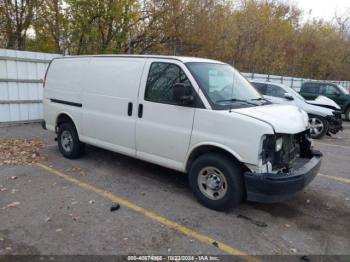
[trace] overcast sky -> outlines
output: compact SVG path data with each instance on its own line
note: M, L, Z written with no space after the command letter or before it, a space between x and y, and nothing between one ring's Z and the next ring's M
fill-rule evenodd
M345 15L350 16L350 0L293 0L290 2L293 2L301 8L304 12L305 18L322 18L329 21L337 14L339 16L343 16ZM309 13L311 9L311 15Z

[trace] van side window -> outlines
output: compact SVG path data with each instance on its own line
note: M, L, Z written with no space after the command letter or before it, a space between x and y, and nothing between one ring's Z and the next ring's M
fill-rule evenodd
M192 86L191 85L190 81L180 67L174 64L161 62L152 63L147 81L145 95L145 100L155 102L169 104L177 104L173 98L173 89L174 85L178 83L182 83L188 86Z

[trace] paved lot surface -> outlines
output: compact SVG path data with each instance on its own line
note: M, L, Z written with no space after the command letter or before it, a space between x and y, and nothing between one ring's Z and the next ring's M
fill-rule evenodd
M40 154L48 154L49 160L41 162L44 166L32 165L18 166L0 165L0 185L8 190L0 191L0 254L44 254L57 255L70 254L74 255L139 254L209 254L244 253L252 255L295 254L327 254L331 255L350 254L350 123L345 123L344 132L314 143L315 147L325 154L320 174L306 189L287 202L276 204L260 204L248 202L244 203L238 208L225 213L210 210L198 204L189 189L186 175L117 154L89 146L86 155L81 159L73 161L65 159L60 155L52 133L42 130L38 124L31 124L0 128L0 138L39 138L46 142ZM120 200L121 208L113 213L109 211L114 200ZM6 208L7 204L19 202L15 207ZM18 179L10 179L14 175Z

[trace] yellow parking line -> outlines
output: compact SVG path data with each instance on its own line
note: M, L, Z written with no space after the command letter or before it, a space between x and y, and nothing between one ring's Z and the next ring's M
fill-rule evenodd
M322 177L323 177L334 180L340 182L350 184L350 179L342 178L343 177L331 176L319 173L318 175Z
M92 191L107 199L120 204L153 220L166 226L184 235L192 238L209 245L213 245L213 243L221 250L226 253L231 255L240 256L245 260L255 262L259 261L259 260L237 249L226 244L199 233L189 228L179 224L166 218L156 214L130 202L109 192L95 187L65 174L57 170L40 163L35 164L41 168L55 175L73 183L84 189Z

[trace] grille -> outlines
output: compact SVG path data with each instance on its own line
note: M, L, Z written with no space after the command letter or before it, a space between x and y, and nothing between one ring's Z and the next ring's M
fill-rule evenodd
M281 164L284 165L288 165L296 159L297 155L297 145L296 147L297 140L297 136L291 135L284 135L283 138L283 145L280 154L281 160Z

